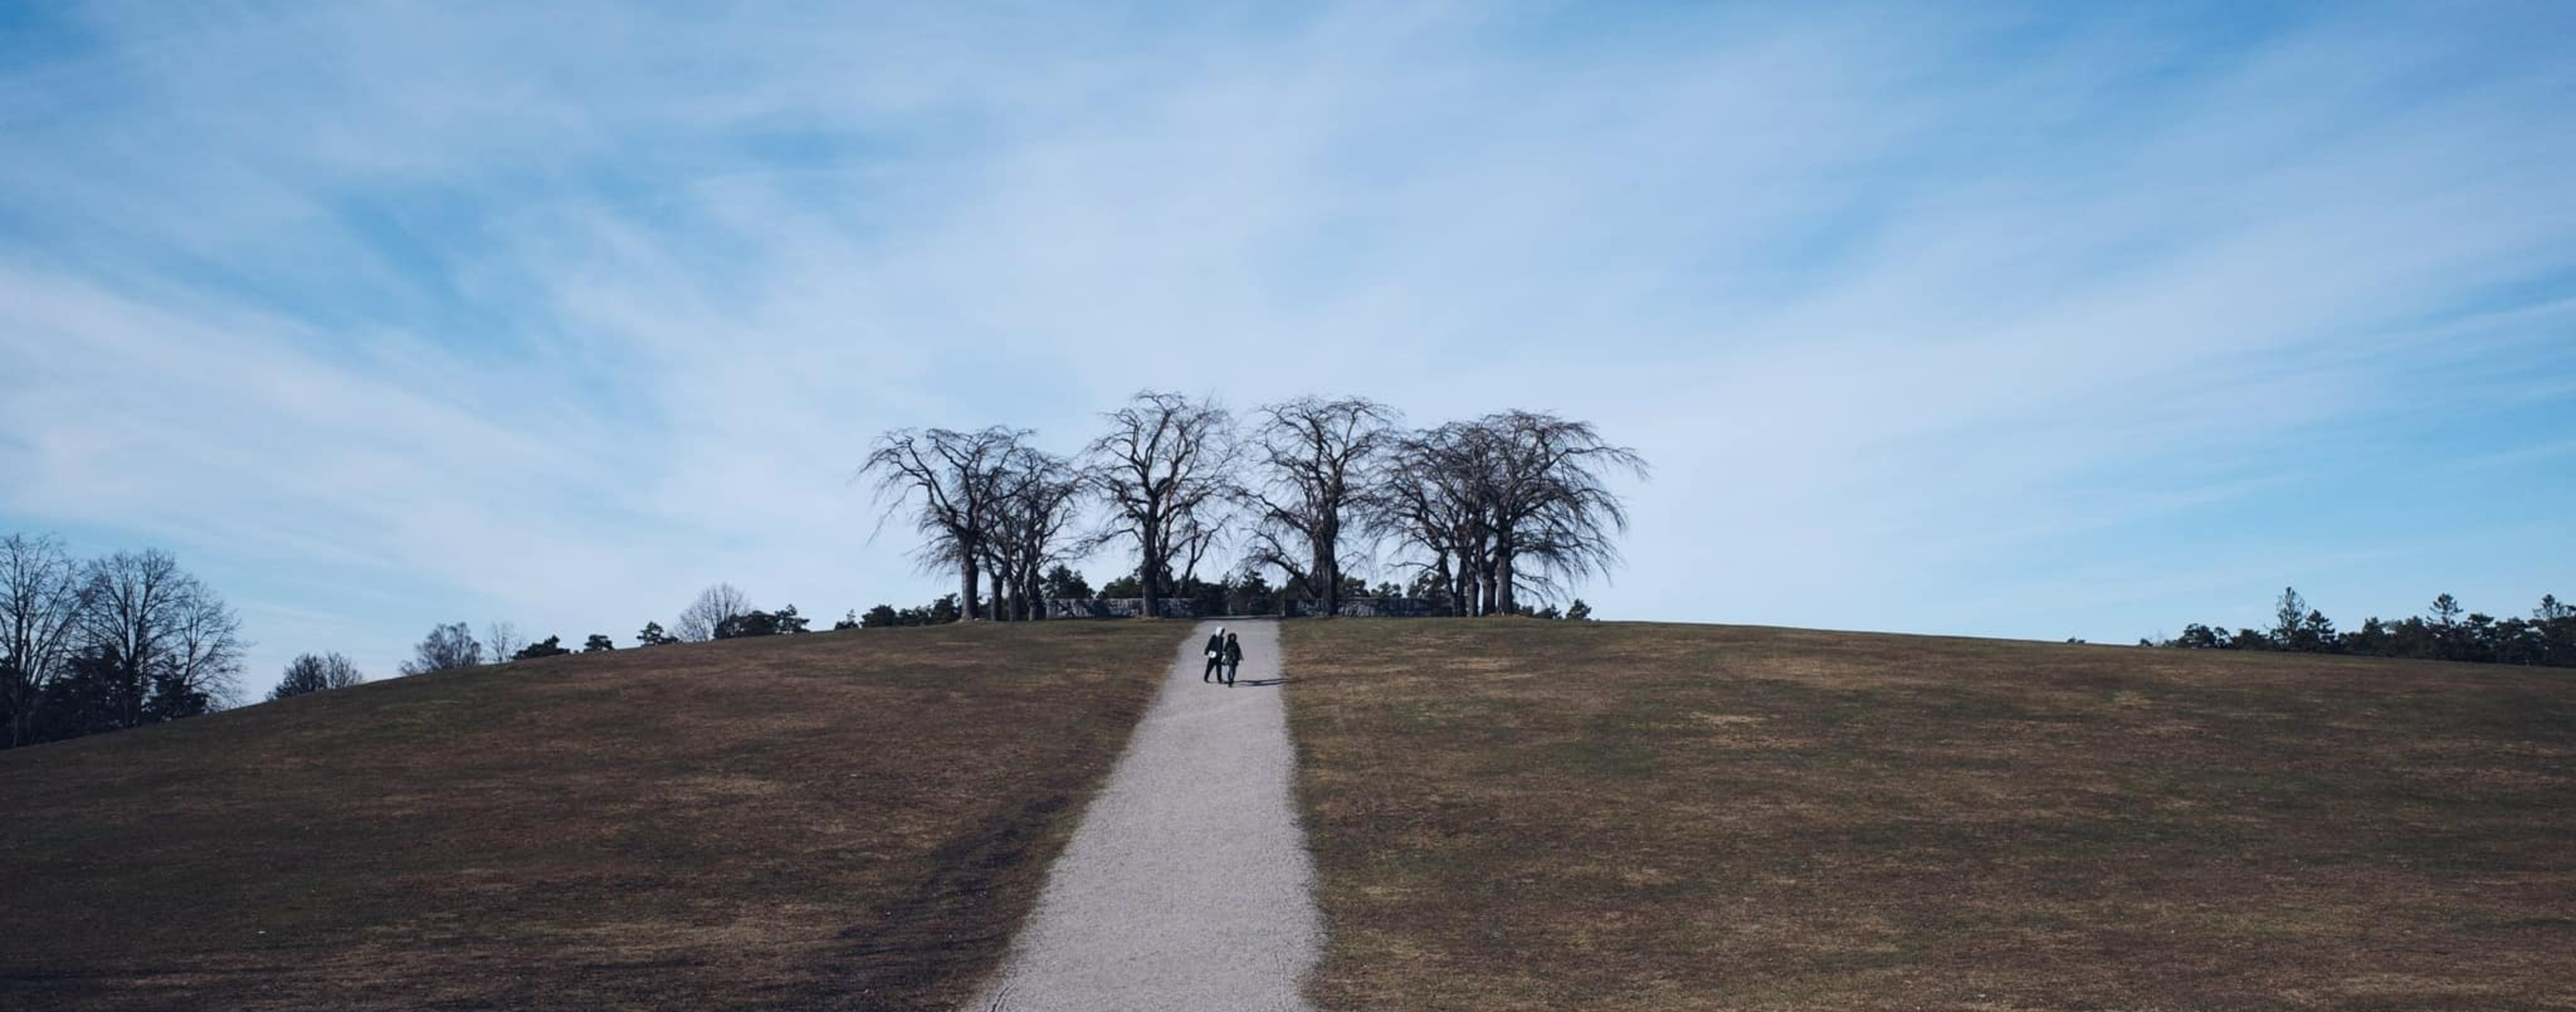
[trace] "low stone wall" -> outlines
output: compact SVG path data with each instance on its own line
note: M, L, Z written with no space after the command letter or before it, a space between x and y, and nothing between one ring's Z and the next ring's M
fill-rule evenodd
M1124 598L1120 599L1050 599L1047 603L1047 618L1052 619L1099 618L1135 618L1144 614L1143 598ZM1182 619L1197 617L1192 603L1186 600L1165 598L1157 601L1156 611L1160 617Z
M1116 599L1051 599L1046 602L1046 617L1050 619L1114 618L1134 618L1143 615L1143 601L1139 598ZM1430 617L1436 614L1433 603L1423 598L1344 598L1337 612L1341 617ZM1281 617L1311 617L1325 614L1321 599L1289 599L1281 602ZM1185 599L1165 598L1157 601L1157 611L1162 618L1185 619L1198 617L1193 603Z
M1430 617L1436 612L1431 601L1425 599L1386 597L1342 599L1336 614L1342 617ZM1325 613L1324 602L1319 599L1290 599L1282 602L1282 615L1292 617L1320 616Z

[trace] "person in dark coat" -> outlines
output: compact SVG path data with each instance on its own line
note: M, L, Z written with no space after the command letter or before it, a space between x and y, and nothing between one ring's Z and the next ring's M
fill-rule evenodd
M1224 684L1231 688L1234 684L1243 657L1243 653L1236 636L1230 632L1223 636L1222 656L1225 664Z
M1203 673L1203 683L1216 681L1224 663L1225 650L1229 637L1221 626L1210 638L1205 645L1206 664Z

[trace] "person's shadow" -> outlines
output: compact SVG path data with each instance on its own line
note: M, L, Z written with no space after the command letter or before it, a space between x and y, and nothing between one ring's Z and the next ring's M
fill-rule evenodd
M1248 679L1238 680L1234 685L1257 687L1284 685L1294 679L1284 676L1267 679Z

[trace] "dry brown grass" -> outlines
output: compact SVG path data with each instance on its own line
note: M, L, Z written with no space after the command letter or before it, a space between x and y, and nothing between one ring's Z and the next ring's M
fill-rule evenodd
M954 1007L995 963L1083 802L1114 760L1185 630L1157 623L1049 623L852 632L582 655L370 684L157 728L1 753L0 1009L921 1009Z
M1333 941L1315 993L1326 1010L1717 1009L2576 1009L2576 681L2561 671L1723 627L1487 621L1301 621L1283 629L1302 782Z

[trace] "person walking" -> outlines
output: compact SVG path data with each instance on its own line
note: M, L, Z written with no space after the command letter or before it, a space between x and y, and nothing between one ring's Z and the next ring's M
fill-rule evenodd
M1226 633L1223 637L1222 655L1225 663L1224 685L1234 687L1243 655L1238 639L1233 633Z
M1218 675L1222 672L1227 644L1232 637L1221 627L1210 637L1205 646L1206 664L1203 673L1203 683L1216 681Z

